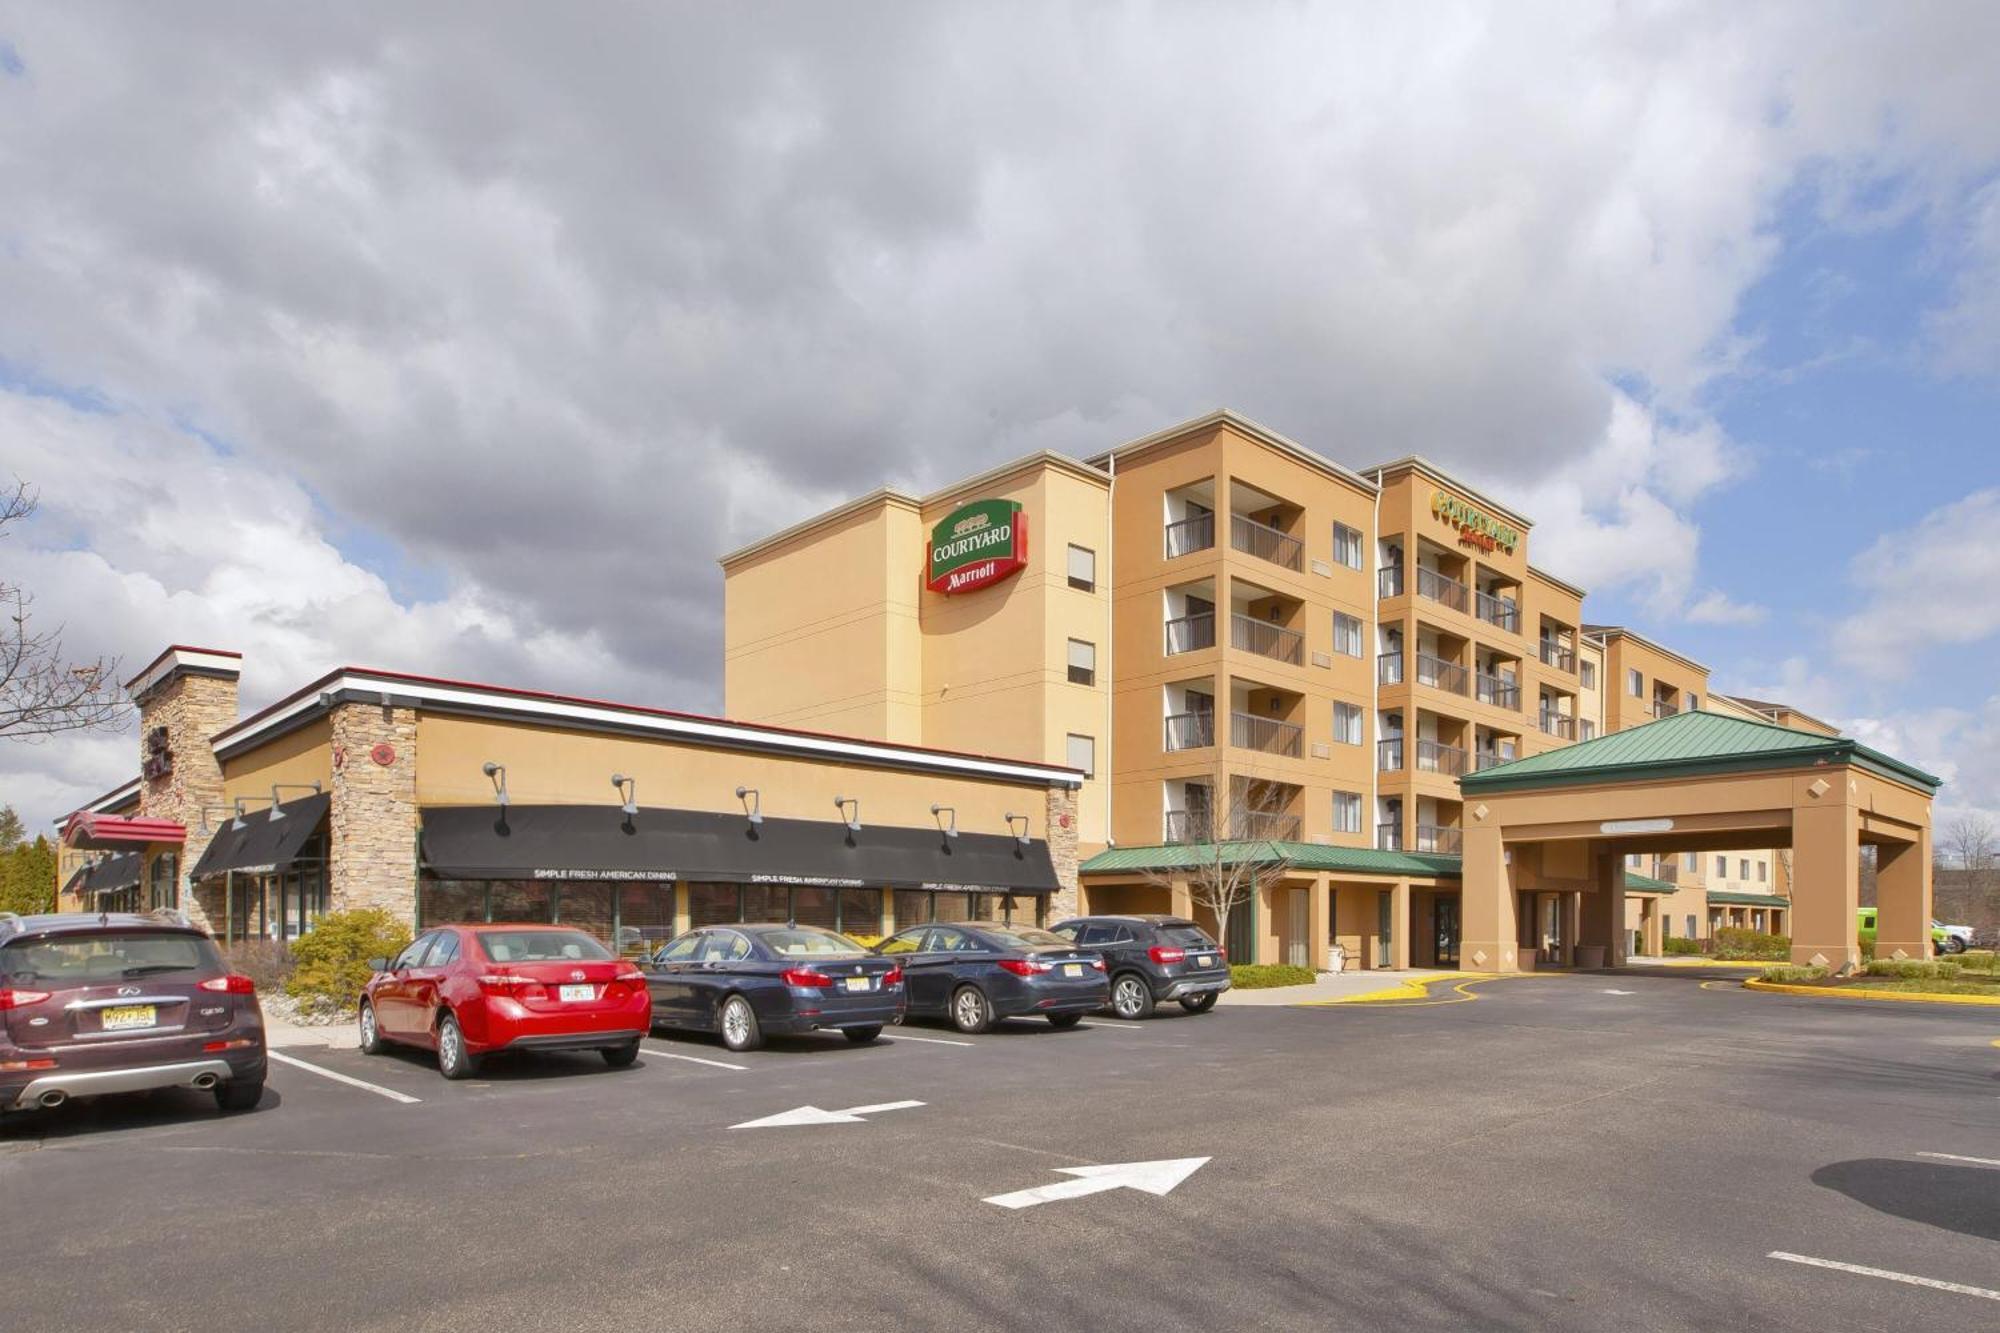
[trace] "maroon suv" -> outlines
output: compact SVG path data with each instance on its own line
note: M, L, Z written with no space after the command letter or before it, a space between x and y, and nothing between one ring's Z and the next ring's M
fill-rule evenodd
M221 1110L254 1108L262 1092L267 1066L262 1012L251 979L230 973L211 938L177 913L0 915L0 1111L57 1107L70 1097L177 1087L212 1090Z

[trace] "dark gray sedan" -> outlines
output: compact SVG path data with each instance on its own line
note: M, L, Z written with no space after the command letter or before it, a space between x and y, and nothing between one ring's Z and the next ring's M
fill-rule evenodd
M761 1045L766 1035L806 1033L816 1029L838 1029L853 1043L873 1041L886 1024L902 1020L906 998L903 969L895 959L883 958L847 937L817 927L782 924L746 924L700 928L673 939L642 965L652 1000L653 1026L718 1033L729 1050L744 1051Z
M1070 1027L1108 1002L1108 984L1103 959L1050 932L1032 927L962 922L914 926L892 935L878 947L879 954L900 962L908 979L908 1014L948 1018L961 1032L981 1033L1001 1018L1042 1015L1057 1027Z

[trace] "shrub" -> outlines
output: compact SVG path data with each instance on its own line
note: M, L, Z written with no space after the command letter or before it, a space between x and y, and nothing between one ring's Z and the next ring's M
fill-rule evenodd
M1986 974L2000 973L2000 956L1990 951L1968 951L1955 959L1963 972Z
M1713 937L1714 954L1718 959L1733 960L1783 959L1789 958L1790 938L1739 927L1722 927L1715 931Z
M1233 987L1245 989L1269 988L1310 984L1316 979L1316 974L1309 968L1286 964L1232 964L1230 969Z
M245 939L220 948L226 964L232 972L247 976L253 981L260 993L269 993L283 988L294 971L296 963L288 944L281 940Z
M1865 975L1906 980L1947 980L1957 977L1962 969L1956 961L1925 962L1901 960L1877 960L1868 962L1865 967Z
M1778 983L1799 983L1825 980L1829 975L1828 968L1815 966L1782 966L1763 969L1760 980Z
M355 1009L360 993L372 974L368 959L394 956L412 941L409 928L385 909L363 909L324 915L312 931L298 940L292 948L297 967L285 984L285 991L309 1011L340 1012Z
M1675 936L1666 938L1663 943L1664 954L1669 956L1680 955L1699 955L1703 953L1702 942L1697 939Z

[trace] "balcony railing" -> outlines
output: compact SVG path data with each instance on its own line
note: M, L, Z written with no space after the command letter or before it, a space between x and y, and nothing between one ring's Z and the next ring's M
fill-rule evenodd
M1378 573L1378 597L1384 600L1402 595L1405 589L1404 573L1400 565L1381 568Z
M1390 652L1378 655L1378 681L1382 684L1401 684L1405 678L1403 653L1399 652Z
M1169 752L1208 747L1214 745L1214 717L1212 712L1187 712L1168 715L1165 720L1164 749Z
M1402 829L1400 823L1383 823L1376 826L1376 849L1402 851L1403 843Z
M1200 809L1166 810L1164 817L1164 841L1170 844L1197 842L1206 839L1212 826L1212 817L1209 811Z
M1284 813L1234 810L1230 820L1230 836L1234 839L1252 839L1282 841L1296 841L1300 839L1301 822L1298 816Z
M1231 525L1231 545L1235 549L1295 572L1302 570L1302 542L1278 529L1239 514L1233 514Z
M1171 558L1211 548L1215 545L1214 516L1212 512L1165 524L1165 556Z
M1164 653L1171 655L1215 647L1215 617L1213 613L1199 614L1169 619L1164 622L1165 634Z
M1247 651L1292 665L1301 665L1303 661L1303 636L1296 632L1238 613L1231 615L1231 648Z
M1575 737L1575 717L1549 712L1542 712L1539 717L1539 727L1545 734L1572 741Z
M1415 748L1415 767L1421 771L1457 776L1465 771L1466 750L1427 739L1418 738Z
M1511 633L1519 632L1519 604L1513 600L1495 596L1482 591L1474 591L1474 612L1479 619Z
M1476 750L1472 757L1472 767L1474 772L1480 771L1513 761L1518 755L1494 750Z
M1566 672L1575 673L1575 655L1572 649L1553 640L1544 639L1539 643L1539 659L1545 664Z
M1451 579L1435 570L1419 566L1417 572L1417 592L1419 596L1461 612L1469 610L1471 589L1465 584Z
M1511 679L1483 672L1475 672L1476 696L1479 702L1510 710L1519 709L1519 688L1517 683Z
M1466 668L1429 654L1419 652L1416 656L1416 675L1417 683L1461 695L1468 694L1469 673Z
M1232 712L1231 744L1237 747L1294 758L1300 757L1302 750L1302 729L1297 725L1248 713Z
M1665 700L1656 699L1652 704L1650 711L1653 717L1657 719L1676 715L1680 710L1672 703Z
M1462 851L1462 834L1460 828L1423 824L1415 826L1415 850L1419 852L1449 855L1459 855Z

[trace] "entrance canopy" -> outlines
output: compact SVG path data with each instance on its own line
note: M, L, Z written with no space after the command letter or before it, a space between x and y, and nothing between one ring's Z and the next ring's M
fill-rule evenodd
M647 807L631 815L610 804L424 807L421 839L424 868L442 879L700 881L840 887L871 887L1053 894L1059 886L1046 841L968 832L951 838L938 828L867 826L853 832L842 822L766 818L754 824L743 815Z
M1700 712L1689 712L1461 777L1464 808L1465 956L1479 967L1511 971L1516 965L1515 893L1527 889L1592 894L1587 911L1612 961L1622 958L1623 934L1606 904L1625 896L1625 855L1761 847L1793 848L1793 957L1796 962L1845 969L1857 964L1858 848L1864 842L1876 846L1881 927L1877 947L1884 957L1924 957L1929 943L1931 801L1940 779L1851 739Z
M66 821L62 835L62 845L79 850L119 850L152 844L183 845L186 840L186 828L176 821L111 815L79 810Z
M276 874L292 866L324 822L330 806L330 794L320 793L265 809L249 812L227 821L215 835L190 874L192 879L201 880L229 873Z

